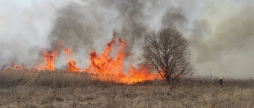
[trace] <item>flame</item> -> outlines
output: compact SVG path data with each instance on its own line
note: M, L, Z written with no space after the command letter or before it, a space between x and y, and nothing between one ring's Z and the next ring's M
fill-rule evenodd
M16 65L12 63L9 67L5 68L4 67L4 71L9 69L12 70L21 70L26 69L26 67L21 65Z
M148 70L152 67L151 66L145 65L138 65L137 69L132 66L130 66L127 72L124 72L124 62L123 62L126 55L124 51L126 44L121 38L119 38L118 43L118 49L115 58L110 56L110 55L112 51L112 45L116 43L115 41L115 37L113 37L113 39L107 44L105 49L104 50L101 55L99 55L94 51L90 51L89 63L90 63L89 67L87 68L85 68L85 72L91 73L97 75L96 78L97 78L102 81L111 81L119 83L130 84L141 82L148 80L153 80L157 78L159 78L157 74L150 71Z
M58 51L51 50L53 51L49 51L43 50L43 53L44 63L38 63L32 67L32 70L40 71L43 70L48 70L52 71L55 70L54 67L55 60L57 52Z
M66 54L67 54L66 60L67 59L66 69L67 71L76 72L80 72L80 69L76 67L76 61L71 59L71 49L67 48L66 48L62 51Z
M33 66L31 70L39 71L44 70L45 70L45 64L37 64Z
M57 49L58 51L58 47L63 45L63 41L61 40L60 40L55 44L54 49L49 51L43 50L43 54L44 62L43 64L39 64L39 63L33 66L32 70L36 70L39 71L44 70L48 70L52 71L55 70L54 67L55 60L57 56L58 52Z
M14 69L18 70L22 70L23 68L23 66L21 65L18 65L14 66Z
M107 43L105 48L101 54L99 54L94 51L90 51L89 54L89 66L83 70L85 71L83 72L89 73L92 79L98 79L101 81L111 81L113 82L127 84L131 84L139 82L143 82L148 80L163 79L156 72L152 72L151 70L152 66L150 65L145 65L139 64L136 68L131 65L126 70L124 67L124 59L130 54L125 50L126 44L120 37L117 42L116 39L115 32L114 35L111 41ZM39 71L44 70L51 70L51 71L55 70L54 65L56 57L57 57L58 51L57 47L63 44L63 43L64 42L60 41L56 44L54 49L49 51L43 50L43 53L44 63L39 63L33 66L31 70ZM76 67L76 61L72 59L71 60L72 53L70 48L66 48L62 51L67 55L66 58L67 62L66 63L66 70L70 72L81 72L82 70ZM21 65L12 65L7 69L23 70L25 67ZM113 48L112 50L113 45L117 45L117 49L116 54L112 54Z
M45 65L45 70L54 70L54 61L56 57L57 51L46 51L44 50L43 52L44 62L46 66Z

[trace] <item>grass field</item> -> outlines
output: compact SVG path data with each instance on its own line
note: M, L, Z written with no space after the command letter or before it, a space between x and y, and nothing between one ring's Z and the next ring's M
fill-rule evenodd
M197 78L183 79L167 85L164 81L149 81L142 83L131 85L118 84L111 82L101 82L97 80L91 80L88 74L80 73L69 73L64 71L46 72L10 71L6 71L4 72L0 72L0 107L3 108L93 108L97 107L108 108L162 108L190 108L194 107L203 108L254 108L254 80L250 79L242 80L225 79L223 87L221 89L218 83L218 79L214 78Z

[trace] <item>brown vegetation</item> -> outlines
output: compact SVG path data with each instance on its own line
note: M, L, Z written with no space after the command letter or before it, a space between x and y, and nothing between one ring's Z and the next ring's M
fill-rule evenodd
M132 85L126 85L109 82L102 82L95 80L91 80L88 74L78 73L69 73L65 71L43 72L12 71L11 71L7 71L3 72L0 72L0 107L5 108L77 108L112 107L110 108L119 107L144 107L161 108L165 107L174 108L192 107L207 108L226 108L230 107L235 108L242 108L240 107L249 108L254 107L254 80L251 79L241 80L226 79L222 88L221 89L218 83L218 79L214 78L198 78L182 79L169 84L163 81L146 82Z

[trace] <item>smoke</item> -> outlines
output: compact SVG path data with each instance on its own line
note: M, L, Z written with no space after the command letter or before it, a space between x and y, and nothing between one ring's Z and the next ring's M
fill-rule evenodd
M87 61L88 56L87 51L91 49L101 52L103 47L110 38L112 38L112 33L116 32L117 36L122 37L127 43L127 50L130 55L126 60L127 66L129 62L130 63L140 63L142 60L141 55L142 51L141 47L144 40L143 40L145 35L152 30L158 30L161 28L181 26L184 26L187 22L186 16L191 13L188 8L192 6L182 5L180 4L186 2L186 0L178 0L180 1L168 0L157 1L155 0L149 0L145 2L140 0L109 0L105 1L95 0L90 1L86 0L82 4L75 2L73 2L57 11L58 18L56 19L55 24L53 28L49 37L53 45L58 39L64 40L66 46L71 47L76 50L85 50L83 56L82 60ZM191 3L192 5L196 5L196 3Z
M252 47L254 44L254 14L252 14L254 9L254 1L239 1L228 0L224 1L217 1L211 2L206 11L205 16L203 20L199 22L198 34L194 34L193 39L191 43L193 59L194 65L199 75L208 75L210 74L216 76L244 77L253 77L253 70L254 56L253 58L254 51Z
M91 48L94 43L94 42L98 37L102 37L105 32L104 30L103 32L104 26L102 25L104 25L102 21L99 20L103 18L98 14L100 13L91 12L94 10L87 10L86 8L79 4L75 2L71 2L70 4L58 10L57 11L57 18L54 25L49 38L51 41L52 47L58 40L63 40L65 44L63 45L68 46L74 48L76 51L78 47L83 47L87 46Z
M47 37L52 25L52 20L55 17L54 12L50 11L64 4L64 2L58 4L59 0L54 2L50 2L50 0L46 0L43 2L36 0L25 1L15 0L10 1L6 0L1 0L0 3L0 51L1 49L0 56L0 65L9 64L10 62L17 63L23 63L28 65L38 58L40 51L45 48L50 47L47 43ZM54 5L57 3L59 6Z
M250 71L254 69L252 65L254 61L252 57L254 53L252 49L254 24L252 22L254 21L253 8L254 1L250 0L240 1L242 0L226 0L222 1L216 0L198 0L194 1L184 0L148 0L144 1L140 0L62 0L50 1L51 0L38 1L40 0L21 2L17 0L15 3L8 1L1 1L0 6L1 19L0 34L0 66L7 62L14 61L20 63L32 64L40 58L42 49L50 49L58 40L63 40L64 44L59 51L64 47L72 48L74 55L74 59L78 61L78 67L85 67L88 61L88 50L94 50L100 53L103 49L105 44L112 38L112 33L115 32L118 36L123 38L127 43L127 50L130 54L126 61L126 66L130 63L134 64L141 63L143 59L141 56L143 39L149 31L156 31L163 28L174 27L178 29L184 36L190 40L190 45L192 61L195 69L195 75L207 75L237 77L244 77L253 76ZM65 54L59 53L56 66L61 68L65 63Z
M182 27L184 26L186 19L184 15L181 13L184 13L180 10L182 9L173 9L175 8L168 10L167 11L163 17L162 18L162 28L172 28L170 27L176 28L175 25L177 25L177 24L181 26Z

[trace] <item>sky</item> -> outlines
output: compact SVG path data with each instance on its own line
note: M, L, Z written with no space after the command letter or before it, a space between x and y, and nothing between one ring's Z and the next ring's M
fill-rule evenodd
M61 5L57 2L53 2L50 0L42 0L44 1L36 0L21 0L23 1L17 0L1 0L0 3L0 38L0 44L1 50L0 55L0 59L5 60L8 62L8 60L13 59L18 59L19 62L24 62L28 61L26 56L31 55L33 55L29 57L36 58L36 54L30 54L29 50L31 50L31 47L42 49L41 48L49 47L49 45L47 45L47 37L50 31L53 24L53 20L55 19L55 10ZM62 5L66 5L67 1L65 4L64 2L60 4Z
M254 77L253 69L254 57L253 58L254 51L252 47L254 42L254 15L253 14L254 0L197 0L193 1L185 0L164 0L158 1L154 0L142 1L127 0L125 1L107 0L103 1L97 0L22 0L0 0L0 66L12 62L19 63L23 63L27 65L31 65L37 63L43 49L50 49L57 39L62 39L66 41L66 46L78 49L74 58L83 60L79 64L80 67L87 65L88 51L91 49L101 52L103 47L112 36L113 29L119 32L122 36L126 38L131 45L127 47L132 51L133 56L126 59L127 64L132 63L137 64L142 62L141 57L140 43L143 42L142 38L145 32L153 30L158 30L164 27L173 26L177 28L190 42L191 58L194 68L194 75L199 76L205 76L209 75L231 77ZM56 67L61 67L64 63L64 56L61 54L56 63Z

